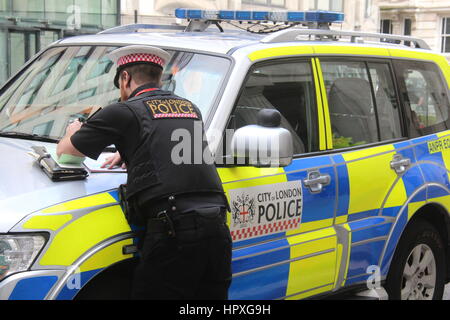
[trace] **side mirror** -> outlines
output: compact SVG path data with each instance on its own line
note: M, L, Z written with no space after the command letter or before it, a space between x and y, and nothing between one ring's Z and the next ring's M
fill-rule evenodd
M290 132L286 129L280 127L281 119L281 115L277 110L271 109L263 109L259 111L257 118L258 120L258 125L251 125L245 126L239 129L234 133L231 144L231 148L234 157L237 161L237 164L242 164L260 167L282 167L287 166L292 162L293 154L293 140Z

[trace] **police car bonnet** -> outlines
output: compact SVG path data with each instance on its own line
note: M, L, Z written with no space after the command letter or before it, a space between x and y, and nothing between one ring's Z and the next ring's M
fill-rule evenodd
M117 69L116 74L114 80L114 85L119 89L119 75L121 70L128 66L144 63L149 63L163 68L170 59L170 54L167 52L159 48L150 46L132 45L133 46L128 46L117 49L109 53L107 57L117 65Z

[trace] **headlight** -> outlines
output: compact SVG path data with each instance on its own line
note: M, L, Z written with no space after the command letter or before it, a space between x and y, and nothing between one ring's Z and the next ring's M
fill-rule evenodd
M36 257L45 244L46 240L44 236L40 235L0 235L0 281L7 276L19 272L28 270Z

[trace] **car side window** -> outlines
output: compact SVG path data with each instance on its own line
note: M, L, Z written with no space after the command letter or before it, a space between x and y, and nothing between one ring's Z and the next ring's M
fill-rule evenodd
M281 126L291 132L293 140L294 154L300 154L318 150L318 141L316 105L311 64L307 62L279 61L254 66L250 71L227 125L227 130L236 130L244 126L257 124L257 115L260 110L266 108L278 110L281 114Z
M321 61L323 75L328 97L328 102L333 139L333 148L337 149L362 145L402 137L399 109L389 65L381 62L349 61L338 61L334 59Z
M449 102L446 87L443 83L443 80L436 65L432 63L413 61L395 61L396 72L400 82L400 89L402 98L406 109L410 116L410 133L414 136L419 136L424 134L428 134L448 129L449 115Z

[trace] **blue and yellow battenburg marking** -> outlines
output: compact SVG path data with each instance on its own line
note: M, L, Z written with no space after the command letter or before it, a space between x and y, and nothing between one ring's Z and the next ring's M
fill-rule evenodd
M37 262L41 266L61 266L70 267L81 257L103 241L124 233L130 232L131 230L118 203L118 195L116 191L94 195L62 203L45 209L33 215L23 223L22 229L32 231L49 231L51 235L51 243ZM97 274L106 268L118 262L132 257L132 255L122 253L123 246L133 244L132 238L114 243L95 253L79 266L78 273L81 283L81 287ZM57 281L57 277L39 276L39 277L24 279L17 283L15 288L10 295L10 299L44 299L49 291ZM69 288L64 286L57 299L71 299L77 294L78 290Z

